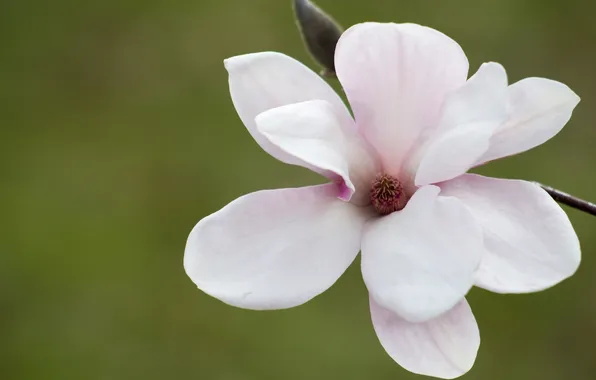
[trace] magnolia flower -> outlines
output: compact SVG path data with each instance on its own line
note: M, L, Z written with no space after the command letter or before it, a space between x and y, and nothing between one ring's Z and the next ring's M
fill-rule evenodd
M290 308L304 303L331 287L361 251L361 271L369 293L372 322L381 344L395 361L410 372L444 378L456 378L472 368L480 342L478 326L465 297L473 285L498 293L524 293L545 290L572 275L580 263L580 246L566 213L541 189L532 183L466 174L468 169L539 146L559 132L569 119L580 99L566 85L542 78L528 78L508 86L505 69L497 63L483 64L474 76L468 78L468 61L459 44L440 32L420 25L363 23L347 30L336 45L335 70L349 101L354 116L328 84L305 66L284 54L269 52L244 55L226 60L231 96L238 114L257 143L272 156L286 163L305 167L329 178L329 183L317 186L261 191L242 196L215 213L201 220L189 235L183 262L187 273L200 290L228 304L243 308L260 310Z

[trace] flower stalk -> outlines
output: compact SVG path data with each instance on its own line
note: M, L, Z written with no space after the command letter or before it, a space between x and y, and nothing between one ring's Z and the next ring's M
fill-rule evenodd
M587 213L596 216L596 204L587 201L554 188L537 182L534 182L544 190L557 202L568 206Z

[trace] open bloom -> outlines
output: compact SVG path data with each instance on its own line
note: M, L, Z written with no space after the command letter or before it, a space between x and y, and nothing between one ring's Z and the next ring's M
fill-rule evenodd
M198 223L189 236L184 259L185 271L200 289L230 305L257 310L287 308L303 304L329 288L361 252L362 275L369 292L372 321L381 344L395 361L411 372L449 379L467 372L474 363L480 340L477 324L465 297L473 285L499 293L527 293L549 288L575 273L580 261L579 241L565 213L543 190L530 182L489 178L465 173L471 168L536 147L557 134L567 122L580 99L564 84L541 78L529 78L508 86L506 72L500 64L486 63L468 80L468 60L458 44L438 31L417 25L365 23L352 27L343 34L336 48L335 69L353 111L353 117L338 95L319 76L289 56L271 52L243 55L226 60L231 94L237 112L254 139L266 152L285 163L306 167L330 179L329 184L299 188L261 191L243 196Z

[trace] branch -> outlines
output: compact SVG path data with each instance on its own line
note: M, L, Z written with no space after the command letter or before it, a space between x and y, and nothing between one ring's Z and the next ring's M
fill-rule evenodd
M534 182L547 192L554 200L558 202L566 205L576 209L590 214L596 216L596 204L586 201L576 197L564 192L545 185L537 182Z

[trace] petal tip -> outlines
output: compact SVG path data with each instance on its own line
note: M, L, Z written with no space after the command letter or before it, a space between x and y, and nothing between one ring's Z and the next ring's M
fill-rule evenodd
M464 299L456 306L439 317L424 323L411 323L377 304L372 298L370 307L373 326L381 344L389 356L398 364L412 373L444 379L452 379L460 377L471 370L475 362L480 344L480 336L478 326L469 305Z
M347 181L342 179L340 183L338 185L338 193L337 197L341 200L347 202L349 202L355 192L355 186L349 180Z
M232 71L235 67L242 65L243 62L246 62L251 54L246 54L248 55L240 55L227 58L223 60L223 63L225 68L228 72Z
M229 72L231 72L257 62L262 59L267 58L288 57L281 53L269 51L252 53L251 53L234 56L227 58L223 61L225 69Z

